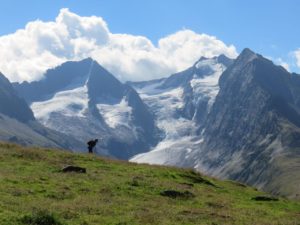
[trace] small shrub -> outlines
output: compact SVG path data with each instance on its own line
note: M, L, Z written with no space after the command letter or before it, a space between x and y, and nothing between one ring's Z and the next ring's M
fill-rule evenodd
M21 223L31 225L62 225L62 223L58 221L58 220L53 214L48 212L49 211L36 211L38 212L33 212L33 214L31 215L26 215L21 218Z
M274 197L264 196L255 196L257 197L253 197L252 200L259 201L279 201L279 199Z
M131 182L131 185L136 187L141 186L141 181L144 179L142 177L136 176L134 177L133 178Z
M215 187L218 187L210 181L204 178L197 172L193 171L189 171L189 172L182 174L181 175L182 177L187 178L190 182L195 183L201 184L200 183Z
M188 191L180 192L181 191L171 190L165 190L160 193L160 195L167 197L168 197L176 199L176 198L183 199L187 199L194 198L195 196L194 194Z

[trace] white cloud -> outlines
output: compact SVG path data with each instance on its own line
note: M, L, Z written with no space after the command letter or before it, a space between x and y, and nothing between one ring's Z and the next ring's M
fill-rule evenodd
M294 55L296 58L296 63L299 68L300 68L300 47L298 50L294 51Z
M215 37L204 34L198 34L190 30L182 30L163 38L159 40L158 46L154 46L150 40L142 36L136 36L128 34L115 34L110 32L106 23L101 17L92 16L88 17L82 17L71 12L67 9L61 9L59 14L55 20L51 22L44 22L39 20L28 23L24 29L18 30L14 33L0 37L0 71L6 75L11 81L21 81L25 80L29 81L40 79L43 73L48 69L56 66L68 60L79 60L91 56L120 79L123 81L130 80L147 80L169 75L172 73L182 70L190 66L198 59L202 56L211 57L216 55L223 54L233 58L237 56L236 48L232 45L228 46Z
M282 62L281 65L283 67L288 71L290 72L290 68L288 63L284 62Z
M290 67L288 63L286 62L281 58L277 58L275 61L276 64L278 64L283 67L288 71L290 72Z

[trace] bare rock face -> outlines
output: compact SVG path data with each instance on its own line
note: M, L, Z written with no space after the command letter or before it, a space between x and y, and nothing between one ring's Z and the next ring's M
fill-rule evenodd
M23 122L34 121L35 119L31 110L27 104L26 104L25 100L18 96L12 85L9 81L4 75L0 73L0 113L15 119L21 122Z

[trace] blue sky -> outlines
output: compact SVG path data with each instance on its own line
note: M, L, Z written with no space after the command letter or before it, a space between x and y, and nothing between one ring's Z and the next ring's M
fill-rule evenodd
M236 0L211 0L207 1L195 0L98 0L75 0L77 1L57 0L29 0L25 1L9 0L7 1L1 0L0 29L0 36L15 32L17 29L24 28L27 22L39 19L43 21L54 21L61 8L68 8L73 12L81 16L88 16L95 15L101 17L107 22L109 30L113 33L124 33L136 35L141 35L146 37L156 44L159 39L183 29L189 29L201 34L203 33L214 36L228 45L233 44L239 53L243 48L248 47L259 53L276 60L280 59L289 64L291 70L298 72L300 71L293 56L292 52L300 48L300 3L296 0L251 0L246 1Z

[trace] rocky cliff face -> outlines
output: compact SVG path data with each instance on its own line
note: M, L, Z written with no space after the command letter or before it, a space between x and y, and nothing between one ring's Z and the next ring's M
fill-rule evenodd
M283 176L279 171L284 170L281 166L277 164L277 160L293 155L299 155L300 151L300 146L296 137L299 137L299 120L300 118L298 101L300 94L297 84L299 84L300 76L293 74L289 74L286 70L279 66L275 66L272 62L246 48L237 59L222 75L219 82L220 86L220 90L212 109L205 122L203 136L204 141L202 145L201 158L196 166L200 169L203 169L210 174L237 180L268 189L276 190L271 184L270 175L275 177L276 172ZM283 178L278 175L277 180ZM277 190L281 189L278 185ZM296 190L294 185L292 189ZM293 144L293 148L289 147Z

